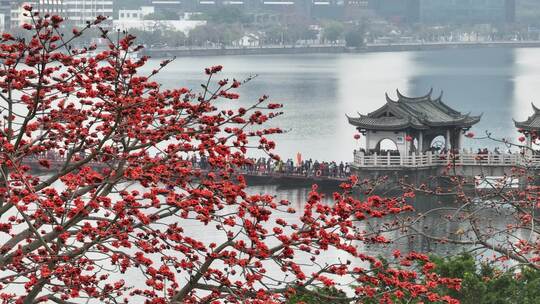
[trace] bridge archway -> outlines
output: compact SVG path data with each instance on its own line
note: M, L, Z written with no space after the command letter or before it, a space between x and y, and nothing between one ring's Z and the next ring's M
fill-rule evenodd
M431 139L429 149L433 152L439 152L443 150L447 145L445 136L441 135L436 135L432 138Z
M385 138L380 140L377 144L374 151L380 155L384 155L388 153L395 155L399 155L400 154L399 149L397 143L393 140L389 138Z

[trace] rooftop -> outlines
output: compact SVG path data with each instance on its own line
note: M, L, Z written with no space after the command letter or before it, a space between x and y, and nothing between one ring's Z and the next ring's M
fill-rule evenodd
M366 115L359 114L359 117L351 117L347 116L350 124L355 126L359 129L366 130L402 130L410 128L415 129L427 129L435 127L453 127L468 128L480 121L481 116L472 116L469 114L463 114L451 108L442 101L443 92L435 99L432 98L433 88L426 95L418 97L406 97L397 90L397 94L398 100L392 100L386 93L386 104L377 110Z
M520 122L514 120L514 123L517 128L527 130L540 130L540 109L538 108L533 104L531 104L534 111L534 114L530 116L527 120Z

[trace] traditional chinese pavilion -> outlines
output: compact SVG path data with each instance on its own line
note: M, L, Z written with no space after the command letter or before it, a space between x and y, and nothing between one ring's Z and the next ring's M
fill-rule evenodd
M540 134L540 109L533 104L531 104L534 112L527 120L520 122L514 120L514 123L521 133L523 133L526 139L526 144L530 149L534 140L539 138Z
M444 142L440 148L457 150L461 149L462 138L464 133L480 120L481 116L472 116L468 114L463 114L445 104L442 100L442 92L437 98L432 98L433 88L426 95L418 97L406 97L397 90L397 100L393 100L386 93L386 104L377 110L366 115L361 114L357 117L348 117L349 123L354 126L366 137L366 154L381 153L381 141L388 139L394 142L400 155L409 155L415 153L422 153L430 149L432 141L439 136L444 137Z

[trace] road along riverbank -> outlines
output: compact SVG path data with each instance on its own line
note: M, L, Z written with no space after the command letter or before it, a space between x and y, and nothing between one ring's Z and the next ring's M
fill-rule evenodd
M187 57L206 56L256 55L304 54L360 53L387 52L396 52L451 49L458 48L536 48L540 47L540 41L499 41L495 42L455 42L433 43L415 43L393 44L369 44L360 48L351 48L341 45L292 46L294 45L234 48L188 48L184 47L174 48L151 48L142 50L140 55L147 55L153 58Z

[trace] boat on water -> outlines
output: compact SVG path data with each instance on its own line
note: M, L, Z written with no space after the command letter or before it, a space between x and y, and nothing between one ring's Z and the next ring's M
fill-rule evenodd
M82 54L78 54L73 57L77 58L91 58L95 57L99 54L105 50L103 49L95 49L97 50L88 51ZM122 51L119 58L123 58L131 60L137 60L141 57L140 56L139 52L136 52L132 51L128 52Z

